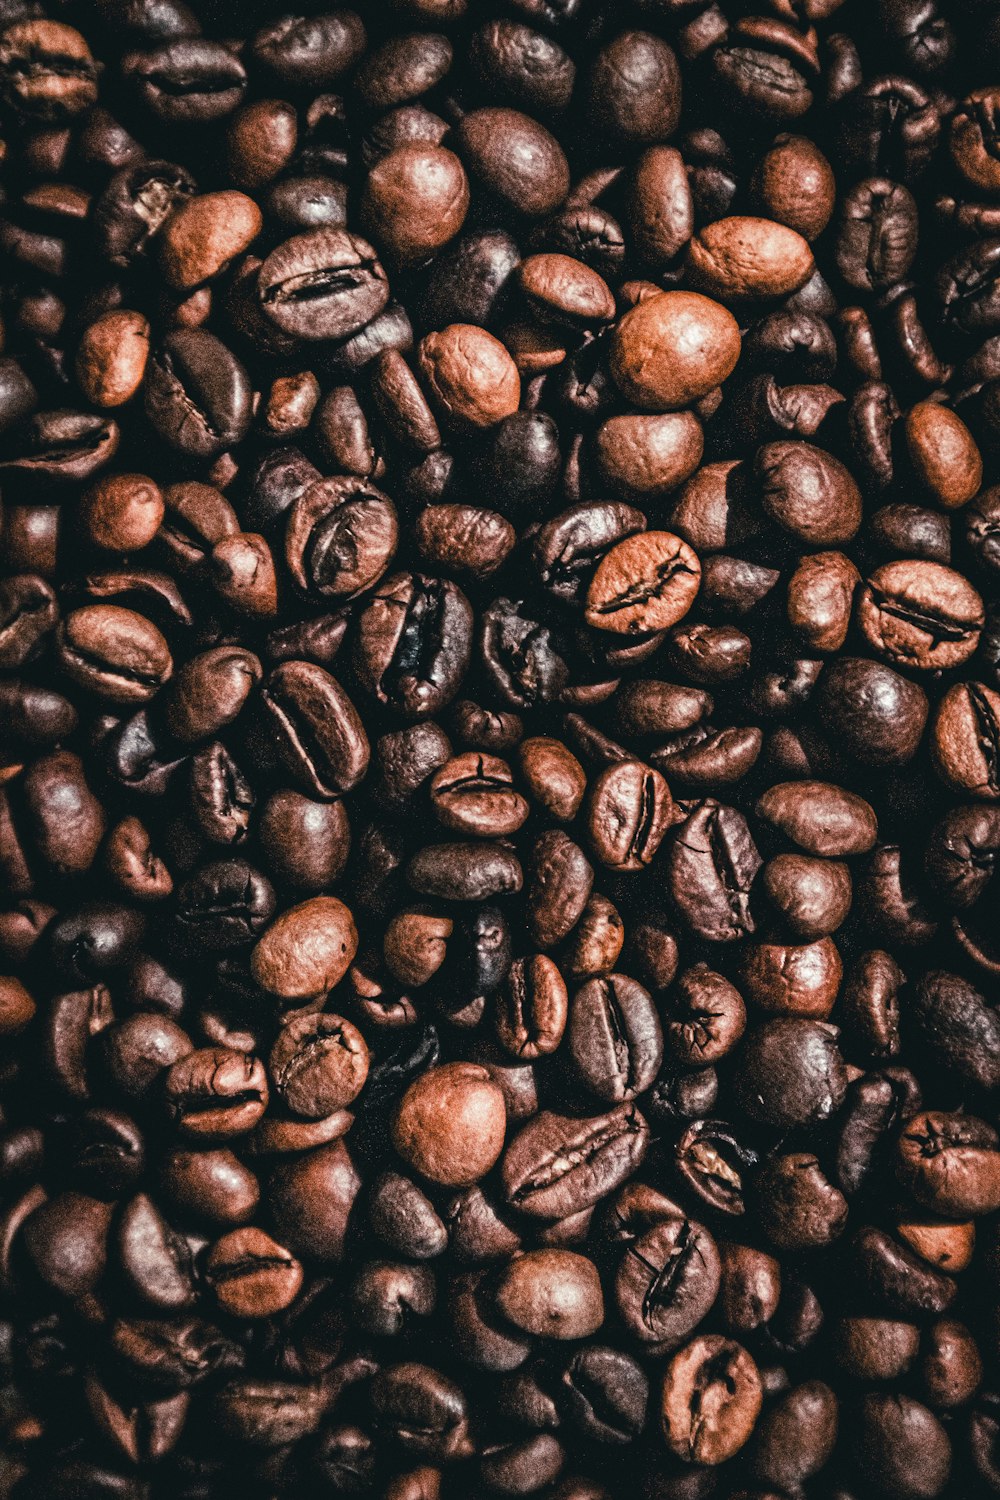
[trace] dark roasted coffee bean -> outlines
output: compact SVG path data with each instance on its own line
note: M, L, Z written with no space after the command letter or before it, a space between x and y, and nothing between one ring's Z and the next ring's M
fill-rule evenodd
M622 1322L650 1352L660 1352L675 1346L698 1325L716 1299L720 1282L719 1258L711 1234L695 1221L677 1217L666 1219L633 1241L625 1251L615 1277L615 1295Z
M151 354L143 387L146 414L159 436L188 459L212 459L245 436L251 420L251 389L246 371L224 342L206 331L195 328L170 332Z
M355 707L335 678L318 665L304 661L289 661L275 668L261 689L262 704L269 719L280 759L306 792L321 798L332 798L340 792L349 790L366 775L369 757L369 742Z
M272 917L275 907L274 889L264 875L242 860L228 859L207 864L185 881L178 892L176 920L179 933L199 949L224 950L249 944Z
M783 1127L831 1117L843 1101L847 1081L842 1057L837 1047L837 1028L825 1022L782 1016L750 1030L743 1042L743 1065L739 1082L745 1107L753 1117Z
M699 936L713 942L733 941L753 932L755 926L749 903L750 889L762 863L745 819L735 808L708 801L697 808L671 835L666 856L670 894L686 924Z
M663 1054L662 1028L650 995L638 983L619 973L591 979L571 998L566 1043L577 1076L592 1093L612 1104L644 1093L658 1073Z
M297 339L342 339L360 330L385 308L389 295L388 281L372 246L357 236L338 229L321 229L292 237L274 250L261 266L257 278L259 303L263 314L281 330Z
M503 1157L501 1172L506 1200L523 1213L546 1219L564 1218L594 1204L629 1177L645 1155L649 1133L647 1123L633 1105L626 1104L604 1116L577 1120L547 1112L540 1113L512 1140Z

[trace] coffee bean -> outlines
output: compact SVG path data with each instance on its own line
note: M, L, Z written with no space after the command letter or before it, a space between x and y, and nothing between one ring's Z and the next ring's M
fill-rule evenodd
M305 791L326 800L355 786L366 774L369 758L369 744L357 710L337 680L320 666L306 661L289 661L276 667L260 690L263 707L272 724L280 758Z
M303 1279L302 1267L291 1254L262 1231L254 1228L233 1230L215 1242L207 1252L204 1263L204 1277L220 1309L229 1316L252 1319L266 1318L286 1308L295 1298Z
M675 813L666 783L659 773L639 762L623 761L605 769L590 787L587 811L588 830L592 846L604 866L621 871L636 871L651 862Z
M649 1133L647 1123L633 1105L625 1104L606 1115L579 1120L544 1111L536 1115L519 1133L504 1152L501 1171L506 1201L522 1213L546 1219L563 1218L592 1205L622 1183L645 1156Z
M246 73L238 58L220 43L192 37L166 42L145 52L127 53L121 62L124 76L143 105L167 125L194 126L225 117L239 105L247 84Z
M861 495L853 476L839 460L810 443L792 441L765 443L756 453L755 470L762 488L762 501L767 512L778 525L809 545L826 547L848 542L856 533L861 521Z
M781 1249L800 1251L826 1247L842 1233L848 1216L848 1201L828 1180L816 1158L808 1153L792 1153L769 1160L754 1185L759 1196L758 1213L765 1234L771 1244Z
M897 1148L897 1172L918 1202L950 1217L959 1217L993 1211L988 1207L1000 1189L998 1174L1000 1162L996 1133L982 1120L926 1110L912 1117L906 1124Z
M696 292L667 292L641 302L623 317L614 330L610 354L612 374L623 395L641 407L656 410L669 410L685 406L710 392L730 375L739 358L740 338L737 322L723 305Z
M534 218L549 214L565 200L569 187L569 169L564 152L554 136L532 117L507 108L480 108L463 116L457 132L459 153L471 175L494 195L517 213Z
M528 816L528 805L514 788L512 775L506 763L495 757L478 755L470 752L450 760L436 771L429 784L431 806L439 821L452 831L502 837L516 832Z
M159 260L168 284L178 292L186 292L222 274L234 259L248 248L262 228L262 216L254 200L241 193L227 191L192 196L180 205L167 222L158 241Z
M590 980L576 992L570 1005L566 1047L582 1083L599 1097L611 1103L636 1097L647 1089L658 1072L663 1054L663 1038L659 1019L648 992L627 976L613 974Z
M736 809L707 800L673 831L666 856L669 887L672 899L687 924L700 936L715 942L733 941L756 930L749 902L750 889L763 863L744 818Z
M357 932L350 910L338 899L331 896L316 896L283 912L267 929L256 943L251 958L252 972L261 987L280 1002L286 1004L325 997L344 975L353 960L358 944Z
M185 1134L213 1139L224 1139L250 1129L265 1111L268 1100L268 1088L262 1062L250 1056L222 1049L209 1048L190 1053L169 1068L164 1081L166 1104L171 1117Z
M278 1165L269 1178L266 1191L271 1216L282 1243L293 1253L316 1260L322 1264L335 1263L341 1259L351 1211L361 1186L361 1181L347 1148L342 1141L338 1140L305 1153L295 1155Z
M256 278L260 310L277 328L297 339L342 339L364 327L387 305L389 289L385 273L370 243L341 229L320 229L294 236L277 247L263 262Z
M839 787L821 782L802 781L774 784L757 803L756 814L809 853L828 857L840 857L868 852L874 844L878 830L874 811L864 799Z
M471 652L472 610L463 592L451 581L418 574L399 573L382 583L360 616L356 645L357 671L363 685L379 699L417 718L436 713L456 694Z
M963 577L937 563L916 561L890 563L874 571L862 590L858 602L858 625L871 646L892 662L927 670L961 664L975 652L984 620L982 599Z
M587 596L587 619L589 624L606 631L632 633L667 629L687 613L696 597L701 580L701 566L696 554L682 539L669 532L648 532L618 543L601 561L591 581Z
M812 943L795 945L779 942L760 942L748 946L745 951L742 974L747 996L763 1010L773 1013L814 1016L822 1019L830 1014L838 993L843 971L839 951L831 938L823 937Z
M528 925L532 938L543 948L552 947L567 936L581 916L591 892L594 877L593 871L582 850L560 830L552 830L538 838L532 851L531 870L528 891Z
M496 1032L501 1045L515 1057L529 1059L545 1056L557 1050L563 1038L569 1010L566 985L556 964L542 953L515 961L497 1003Z
M120 705L145 702L156 694L172 674L173 662L166 640L152 622L136 612L113 605L91 605L72 611L58 629L58 648L60 665L68 677L82 687Z
M750 1030L743 1043L740 1085L746 1107L752 1116L782 1128L832 1116L843 1102L847 1080L843 1061L837 1045L838 1029L827 1022L782 1015Z
M344 1018L328 1014L292 1018L283 1026L270 1053L268 1066L276 1091L294 1113L313 1119L321 1118L352 1103L363 1087L368 1069L368 1049L358 1029Z
M707 225L694 235L686 252L694 284L713 297L737 299L782 297L797 291L813 274L814 262L807 242L794 230L773 220L734 215Z
M445 418L456 424L487 429L517 410L520 397L520 380L513 361L500 341L484 330L470 324L451 324L440 332L428 334L420 343L418 362L433 399Z
M688 1462L717 1465L733 1457L750 1437L763 1400L759 1371L751 1356L740 1344L717 1335L701 1335L672 1356L664 1374L661 1395L661 1414L665 1440L670 1451Z
M699 1223L681 1217L667 1218L634 1240L624 1253L615 1277L615 1295L621 1318L628 1330L653 1353L674 1347L698 1325L714 1303L720 1284L720 1261L713 1238Z
M144 379L144 400L147 417L161 439L187 457L202 460L215 457L245 436L251 420L251 390L247 373L225 343L212 334L197 328L171 331L151 353Z
M463 1186L476 1182L490 1169L503 1149L506 1117L502 1094L485 1069L474 1065L455 1063L433 1069L411 1085L403 1097L393 1125L393 1141L398 1152L422 1175L445 1186Z
M861 1471L884 1491L907 1496L933 1496L941 1493L947 1483L951 1466L951 1446L945 1429L927 1408L909 1396L872 1393L863 1399L859 1429L854 1441Z
M7 107L16 113L43 123L61 123L92 107L97 99L97 66L84 37L71 26L32 15L29 9L21 19L15 10L0 40L0 84Z
M928 711L927 697L921 688L885 666L862 658L841 658L826 671L820 683L818 705L822 726L852 755L866 765L900 765L912 759L922 738Z

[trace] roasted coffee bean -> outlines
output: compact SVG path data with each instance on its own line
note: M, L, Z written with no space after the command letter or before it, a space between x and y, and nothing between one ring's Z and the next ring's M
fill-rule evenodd
M528 803L515 789L510 768L499 758L469 752L448 761L436 771L429 784L429 793L432 810L443 826L455 832L494 837L513 835L528 817Z
M401 573L383 582L359 617L356 645L357 669L364 686L380 700L413 717L425 717L437 712L456 694L471 653L472 610L463 592L449 580Z
M289 570L300 588L333 601L350 598L372 586L387 568L396 546L398 533L395 509L387 497L361 479L342 477L316 481L299 495L289 510L284 550Z
M562 1340L583 1338L597 1331L604 1321L604 1305L599 1276L593 1263L575 1252L557 1249L546 1249L527 1252L511 1260L499 1279L494 1294L497 1308L509 1322L528 1333Z
M172 675L173 661L167 642L154 624L143 615L116 605L87 605L70 613L58 628L58 655L63 671L76 684L120 706L145 702L153 697Z
M515 960L497 1001L496 1032L501 1045L515 1057L531 1060L556 1052L563 1038L569 1011L567 989L559 969L553 960L541 953L528 958Z
M901 1181L906 1184L916 1201L949 1217L975 1216L994 1211L990 1206L1000 1189L998 1178L1000 1159L996 1134L990 1126L977 1118L925 1111L907 1121L897 1147L897 1170Z
M607 1115L577 1120L543 1110L519 1132L505 1152L500 1170L507 1202L524 1214L547 1219L565 1218L597 1202L630 1176L645 1154L650 1130L635 1106L626 1103Z
M559 1403L568 1413L573 1423L586 1437L609 1443L621 1444L630 1442L644 1428L649 1394L648 1378L639 1363L619 1350L598 1344L586 1346L575 1354L561 1374Z
M890 661L926 670L959 665L975 652L984 619L982 600L976 591L958 574L933 562L898 562L885 565L874 572L859 595L858 606L858 625L871 646Z
M739 359L740 337L736 319L719 303L696 292L667 292L643 301L624 316L612 334L611 371L622 395L644 409L663 410L677 409L704 396L728 377Z
M720 1265L715 1243L708 1231L695 1221L678 1217L667 1218L633 1241L625 1251L615 1277L615 1298L624 1325L651 1352L662 1352L673 1347L693 1331L714 1303L720 1286Z
M203 1274L220 1310L232 1317L254 1319L270 1317L286 1308L295 1298L303 1279L302 1267L291 1254L262 1231L254 1228L233 1230L215 1242L206 1253Z
M622 761L605 769L590 786L586 813L591 845L603 865L617 871L636 871L651 862L674 815L674 809L665 780L658 772L639 762Z
M144 401L147 417L160 438L190 460L213 459L246 435L252 415L252 393L247 372L225 343L214 335L200 328L184 328L170 332L150 354L144 382Z
M859 1427L854 1442L860 1471L884 1491L910 1496L935 1496L943 1492L951 1467L951 1446L945 1429L927 1408L909 1396L872 1393L863 1399Z
M673 1355L665 1370L661 1395L661 1412L664 1435L669 1449L687 1462L714 1465L733 1457L751 1436L762 1402L761 1376L750 1354L739 1344L716 1335L702 1335Z
M940 700L932 730L931 747L935 767L942 779L953 791L992 801L1000 792L996 756L996 750L1000 710L1000 696L986 684L970 681L954 684Z
M306 791L320 797L332 799L337 793L349 790L366 775L369 758L369 743L356 708L335 678L315 663L305 661L284 662L271 673L261 690L261 702L270 720L281 760Z
M254 978L263 990L285 1005L325 997L347 971L357 951L358 935L351 912L339 899L331 896L316 896L281 913L266 929L258 940L251 956L251 968Z
M679 1177L704 1203L717 1211L733 1215L742 1215L745 1211L744 1177L757 1163L756 1153L736 1138L731 1130L722 1122L705 1119L696 1119L682 1134L676 1146L674 1166ZM704 1107L710 1109L715 1100L711 1096ZM704 1114L704 1108L695 1112Z
M393 1127L393 1141L397 1150L414 1169L431 1180L449 1186L463 1186L477 1182L491 1168L503 1149L506 1119L503 1095L485 1068L470 1064L447 1064L426 1074L410 1086L400 1103Z
M268 1100L268 1087L262 1062L252 1057L223 1049L205 1049L193 1052L172 1065L165 1076L164 1087L168 1111L184 1134L222 1140L250 1129L264 1113Z
M175 41L168 41L148 51L126 54L121 63L125 78L146 108L167 125L196 126L229 115L240 104L247 82L246 73L238 58L220 43L186 37Z
M256 278L261 312L282 331L297 339L342 339L358 331L384 309L389 297L388 281L372 246L366 241L341 229L320 229L294 236L277 247L261 266Z
M922 739L928 712L928 700L921 687L881 664L861 658L840 658L826 670L819 685L818 708L822 727L850 754L866 765L900 765L912 759Z
M662 1028L651 998L643 987L625 975L613 974L589 980L571 999L565 1044L578 1077L591 1092L610 1103L635 1098L649 1087L659 1070L663 1054Z
M178 891L176 919L179 931L199 948L222 951L243 946L253 941L258 932L267 925L274 913L275 897L271 884L260 872L242 860L218 860L205 865L185 881Z
M832 1116L840 1106L846 1091L847 1079L843 1061L837 1045L838 1029L826 1022L792 1017L779 1017L751 1029L744 1040L739 1083L745 1106L753 1117L782 1128Z
M671 834L666 855L669 892L683 920L698 936L713 942L734 941L756 930L749 899L751 886L763 864L745 819L735 808L709 801L698 806Z
M848 1202L842 1193L828 1180L815 1156L803 1151L770 1158L758 1175L754 1184L757 1197L757 1213L763 1232L770 1244L779 1249L798 1251L823 1248L838 1238L843 1232L848 1216Z

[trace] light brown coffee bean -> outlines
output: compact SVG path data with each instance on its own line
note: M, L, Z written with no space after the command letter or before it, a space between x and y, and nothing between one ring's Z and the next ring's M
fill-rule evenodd
M486 330L475 325L454 323L439 332L427 334L421 341L418 352L418 364L434 402L446 418L460 426L489 428L517 411L520 399L520 379L516 365L502 343Z
M513 1258L500 1275L495 1294L498 1309L509 1321L529 1334L560 1340L584 1338L596 1332L604 1322L604 1305L600 1279L593 1263L583 1255L560 1249L533 1250Z
M496 1032L501 1045L515 1057L531 1061L555 1052L563 1038L568 1014L568 995L565 982L556 963L546 955L536 954L514 961L507 979L498 996L496 1006Z
M649 297L626 314L615 327L611 340L610 359L612 375L622 394L643 409L667 411L689 405L717 387L732 373L740 356L741 342L738 324L732 314L718 302L694 292L675 291Z
M979 449L968 428L959 416L949 408L937 402L917 402L904 418L908 452L917 478L938 504L950 510L963 506L977 494L982 483L983 463Z
M664 1437L669 1450L687 1462L714 1466L730 1460L748 1441L760 1412L763 1398L760 1375L752 1357L740 1344L719 1335L709 1334L700 1336L673 1355L664 1371L661 1394L661 1413Z
M960 573L935 562L902 560L883 565L872 573L858 597L857 614L858 627L873 648L893 663L929 671L958 667L975 653L986 617L982 597Z
M182 202L167 222L159 237L159 263L168 284L175 291L187 292L220 275L256 238L263 226L263 217L256 201L241 192L227 190L193 196Z
M294 1300L303 1282L303 1268L296 1258L261 1229L254 1227L235 1229L212 1244L205 1257L204 1278L220 1310L228 1316L253 1320L271 1317L288 1307Z
M421 1075L408 1087L397 1109L392 1126L392 1144L407 1163L423 1177L445 1186L462 1187L475 1183L491 1169L503 1149L506 1126L506 1111L502 1092L484 1067L462 1061L434 1067Z
M701 581L701 564L693 549L678 536L666 531L648 531L625 539L612 548L601 560L588 588L586 614L587 623L604 631L633 634L668 629L687 613L697 595Z
M704 226L693 237L688 248L687 259L693 282L711 296L736 300L786 297L801 288L813 273L815 265L809 243L797 231L774 220L744 216L731 216Z
M77 349L75 371L78 384L86 399L96 406L106 409L122 405L132 398L142 383L149 353L150 327L148 320L142 313L124 310L115 310L105 314L85 329Z
M317 896L283 912L262 935L251 953L251 969L255 979L267 993L286 1003L302 1003L325 996L346 973L357 951L358 935L351 912L338 898L330 896Z

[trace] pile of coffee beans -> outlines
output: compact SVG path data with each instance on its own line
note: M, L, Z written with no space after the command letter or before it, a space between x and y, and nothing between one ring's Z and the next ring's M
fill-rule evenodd
M0 0L0 1500L495 1500L983 1500L1000 1492L1000 248L1000 0L375 0L287 15L261 0Z

